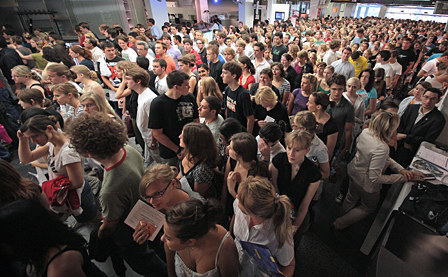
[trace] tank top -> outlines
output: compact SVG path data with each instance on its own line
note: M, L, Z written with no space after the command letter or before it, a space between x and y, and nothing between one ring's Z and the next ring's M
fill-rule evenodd
M219 246L215 259L215 267L212 269L206 272L207 273L200 274L187 267L176 251L175 258L175 271L177 276L180 277L219 277L220 275L217 265L218 257L221 248L223 244L230 235L230 234L228 231L223 238Z

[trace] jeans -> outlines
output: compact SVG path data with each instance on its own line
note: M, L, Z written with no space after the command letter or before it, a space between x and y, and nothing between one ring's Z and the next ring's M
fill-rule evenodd
M90 221L95 218L98 212L98 209L89 183L85 180L84 188L83 189L81 193L81 206L83 210L82 214L75 216L76 220L81 223L85 223Z

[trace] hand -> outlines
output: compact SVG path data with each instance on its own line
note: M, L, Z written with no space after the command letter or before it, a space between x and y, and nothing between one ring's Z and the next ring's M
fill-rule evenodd
M415 172L409 171L404 169L399 172L399 173L403 175L405 178L407 183L408 182L409 182L413 180L414 178L414 176L415 174L416 176L416 179L419 179L419 176L423 177L422 179L424 179L424 178L423 175L419 174L419 175L416 175L417 173Z
M152 150L157 150L158 149L158 145L156 140L154 143L152 141L150 145L148 145L149 149Z
M17 136L21 142L22 141L23 141L27 139L25 135L19 130L17 132Z
M233 195L234 194L236 194L235 188L236 186L236 184L241 177L239 172L231 171L228 176L227 179L227 184L229 192L230 193Z
M339 155L338 158L340 160L342 160L347 153L347 151L348 150L344 149L342 150L341 150Z
M260 138L258 145L259 146L259 150L262 155L264 159L265 160L270 160L270 148L268 144L262 139Z
M260 127L264 126L266 123L266 121L262 120L258 120L257 122L259 126Z
M413 173L412 181L416 181L416 182L420 181L424 181L425 180L425 176L421 173L419 172L411 171L412 175Z
M151 235L151 231L149 227L144 222L140 221L137 225L137 226L133 234L133 237L134 241L140 244L142 244L148 240Z
M397 140L407 139L406 138L406 136L408 135L399 133L397 135Z

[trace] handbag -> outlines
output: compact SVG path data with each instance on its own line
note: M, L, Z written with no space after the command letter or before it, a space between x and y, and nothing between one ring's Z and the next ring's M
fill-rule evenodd
M131 119L129 114L127 114L125 115L125 119L124 121L127 129L127 133L128 137L135 137L135 134Z
M6 130L3 125L0 124L0 143L3 144L10 144L12 141L11 137L8 134Z

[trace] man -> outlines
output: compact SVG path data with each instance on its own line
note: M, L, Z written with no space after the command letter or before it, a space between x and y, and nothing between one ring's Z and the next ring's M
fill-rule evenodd
M86 38L84 42L85 48L89 49L92 53L93 58L92 59L94 63L95 71L98 71L98 64L99 60L104 54L104 53L98 46L97 41L89 36L86 36Z
M347 80L353 77L355 77L355 67L350 63L349 59L350 55L351 57L352 51L350 47L347 47L343 49L342 53L342 57L341 59L336 61L331 64L335 69L335 73L342 74L346 79Z
M392 69L393 75L392 80L392 84L390 90L393 91L398 82L399 79L402 74L402 66L397 62L397 58L399 54L400 53L396 50L393 50L391 53L391 58L389 59L389 63Z
M282 43L283 34L280 32L276 32L274 36L274 39L275 45L273 45L272 50L273 62L279 62L281 61L281 57L283 54L288 52L288 51L287 47L283 44Z
M14 87L15 82L12 80L11 69L16 66L19 65L23 65L23 62L19 55L15 50L7 48L7 41L4 37L0 37L0 69L2 70L4 75L8 81L8 82L13 88L13 92L15 89L15 85Z
M177 48L180 52L181 53L185 50L183 45L182 44L182 39L180 35L176 35L171 38L173 38L174 48Z
M231 61L224 64L222 71L222 78L224 83L228 85L225 90L226 112L226 118L232 117L237 119L242 125L247 128L247 132L250 134L252 133L254 125L254 118L252 106L252 103L249 92L243 87L239 83L239 79L242 74L242 69L240 65L236 62Z
M378 36L375 32L375 34L371 34L369 37L370 42L369 43L369 49L374 49L374 43L378 40ZM383 46L383 45L381 42L380 47L381 50Z
M358 51L361 51L359 52L364 53L365 50L369 49L369 44L365 39L363 42L362 40L360 47Z
M110 28L109 27L107 24L100 24L98 28L100 33L106 37L107 40L107 36L105 34L106 30Z
M118 44L118 43L115 38L119 35L118 34L117 31L113 28L109 28L104 31L104 35L105 35L107 40L113 43L115 48L116 49L120 52L122 51L121 47Z
M137 46L136 44L137 50L137 54L140 56L146 57L148 59L149 63L149 65L148 70L152 70L152 63L154 59L150 54L150 50L151 52L153 51L149 49L149 45L144 41L137 41Z
M173 24L170 29L171 41L173 41L173 36L178 35L179 35L180 27L179 25L175 24ZM163 37L162 38L163 40Z
M217 36L217 40L219 45L219 53L222 55L224 55L224 49L228 47L224 44L226 36L224 32L218 32Z
M223 64L218 58L219 51L217 46L214 45L210 45L207 49L207 58L209 61L210 71L209 76L213 78L217 83L220 90L222 93L225 89L227 85L223 83L222 75L222 72Z
M166 79L167 74L166 73L167 63L164 59L158 58L153 61L153 71L156 77L155 78L155 87L159 95L167 92L168 90Z
M355 44L356 43L360 44L361 42L364 38L364 29L362 28L358 28L356 32L356 36L352 41L351 45Z
M160 95L152 101L150 109L150 117L149 125L155 138L159 143L160 156L163 160L163 163L167 163L174 166L177 165L178 160L177 155L181 154L182 149L179 145L180 141L179 137L184 126L191 122L199 122L198 113L198 109L195 97L189 93L189 84L190 76L186 73L178 70L174 70L167 75L168 92Z
M376 62L374 69L381 68L385 70L386 89L389 90L392 84L393 71L391 67L388 62L390 58L391 54L389 51L385 50L381 50L377 55Z
M198 65L202 63L201 57L200 56L193 48L193 42L191 39L187 38L185 39L184 40L184 50L183 55L189 54L193 54L197 57L196 58L195 64Z
M331 65L334 62L338 60L337 53L336 53L338 50L340 46L340 42L337 40L329 42L330 50L324 55L323 60L327 65Z
M255 82L258 83L260 79L260 73L263 69L268 68L270 68L270 64L266 61L263 54L264 54L265 47L263 43L259 42L258 42L254 44L254 58L256 59L252 60L252 64L253 63L256 70L255 75L254 73Z
M175 62L171 57L166 54L167 49L167 45L165 43L158 41L157 40L155 47L156 57L159 58L164 59L167 63L166 72L167 74L171 72L172 71L177 69Z
M31 50L29 48L22 46L22 42L23 42L22 38L19 36L14 35L10 37L10 48L14 48L18 51L24 56L27 56L32 54ZM21 59L23 60L21 61L31 69L34 69L36 66L34 59L30 60Z
M247 56L251 59L253 59L254 52L253 47L252 48L250 41L251 43L250 36L246 34L241 36L243 37L242 38L246 44L244 52L245 52L246 56Z
M151 31L151 33L156 40L159 40L161 38L161 34L159 29L155 24L155 20L152 18L147 19L148 27L149 27Z
M174 61L176 65L176 69L179 69L177 61L182 55L180 51L176 48L171 45L171 38L169 35L163 34L162 37L162 42L164 42L166 44L167 48L166 54L171 57Z
M411 39L406 37L403 39L402 46L399 48L394 49L399 51L398 62L402 67L403 73L400 77L396 86L393 92L393 95L396 96L401 92L402 86L405 79L407 75L411 74L413 67L414 64L417 57L415 53L411 47Z
M222 105L222 101L218 97L214 96L206 96L201 102L199 108L199 117L204 118L204 124L210 129L218 144L220 136L219 128L222 124L224 120L222 116L219 114L221 110Z
M150 77L147 71L138 67L134 67L126 71L125 82L128 88L135 91L138 95L138 104L136 120L136 124L140 132L145 143L144 155L146 168L150 166L154 162L158 155L150 151L156 149L156 141L153 137L151 131L148 126L151 102L158 96L148 88L148 85Z
M128 263L134 271L143 276L167 276L167 269L165 264L155 252L149 248L147 242L140 244L136 243L133 238L134 230L123 222L139 199L139 184L144 172L143 161L141 156L131 145L127 144L126 127L120 122L104 113L96 113L90 114L84 113L78 118L74 120L67 131L71 146L75 148L78 153L86 157L92 158L101 163L105 169L99 199L102 209L103 222L98 231L98 237L102 243L107 243L113 248L113 252ZM119 276L125 276L125 267L121 267L122 272L115 272ZM111 242L101 240L111 237Z
M291 40L290 34L286 33L283 37L283 43L284 45L288 45L290 41L290 38Z
M314 36L314 40L313 44L318 46L322 44L325 44L325 41L321 38L323 38L323 34L320 30L316 32Z
M197 38L196 43L198 49L197 53L200 55L202 63L207 63L207 53L204 40L202 39L198 39Z
M281 62L283 66L283 70L287 73L286 78L290 84L291 88L291 92L296 88L295 86L295 82L297 78L298 75L294 68L291 65L293 58L290 54L286 53L284 54L283 54L281 58ZM284 103L285 105L287 100L288 102L288 99L284 98Z
M121 82L120 78L116 74L116 69L115 67L118 62L125 59L115 55L115 48L112 42L108 41L102 42L102 49L106 55L99 60L99 67L102 80L105 86L104 91L106 96L113 104L113 106L117 114L121 114L121 108L119 108L118 98L117 100L115 97L116 92Z
M355 76L359 76L362 70L366 69L368 66L368 61L365 57L361 56L360 52L358 51L354 51L349 59L350 63L355 67Z
M130 61L135 63L138 55L133 49L128 46L129 41L128 37L127 37L123 35L119 35L116 39L119 45L122 49L122 56L125 60Z
M443 115L435 106L440 100L442 93L438 88L428 88L422 96L422 104L417 104L409 105L401 118L397 136L398 145L396 153L391 157L397 162L405 168L409 166L418 149L423 141L434 143L442 131L445 126L446 121Z
M246 44L243 40L238 40L236 43L236 54L235 59L237 62L239 58L243 56L246 56L245 50Z
M448 62L448 51L445 51L440 57L433 59L427 62L423 66L417 75L418 78L420 78L424 76L426 77L433 74L437 73L437 64L443 62Z
M425 55L426 60L434 54L440 54L446 51L448 47L448 41L442 41L439 45L438 47L432 49L427 53Z

